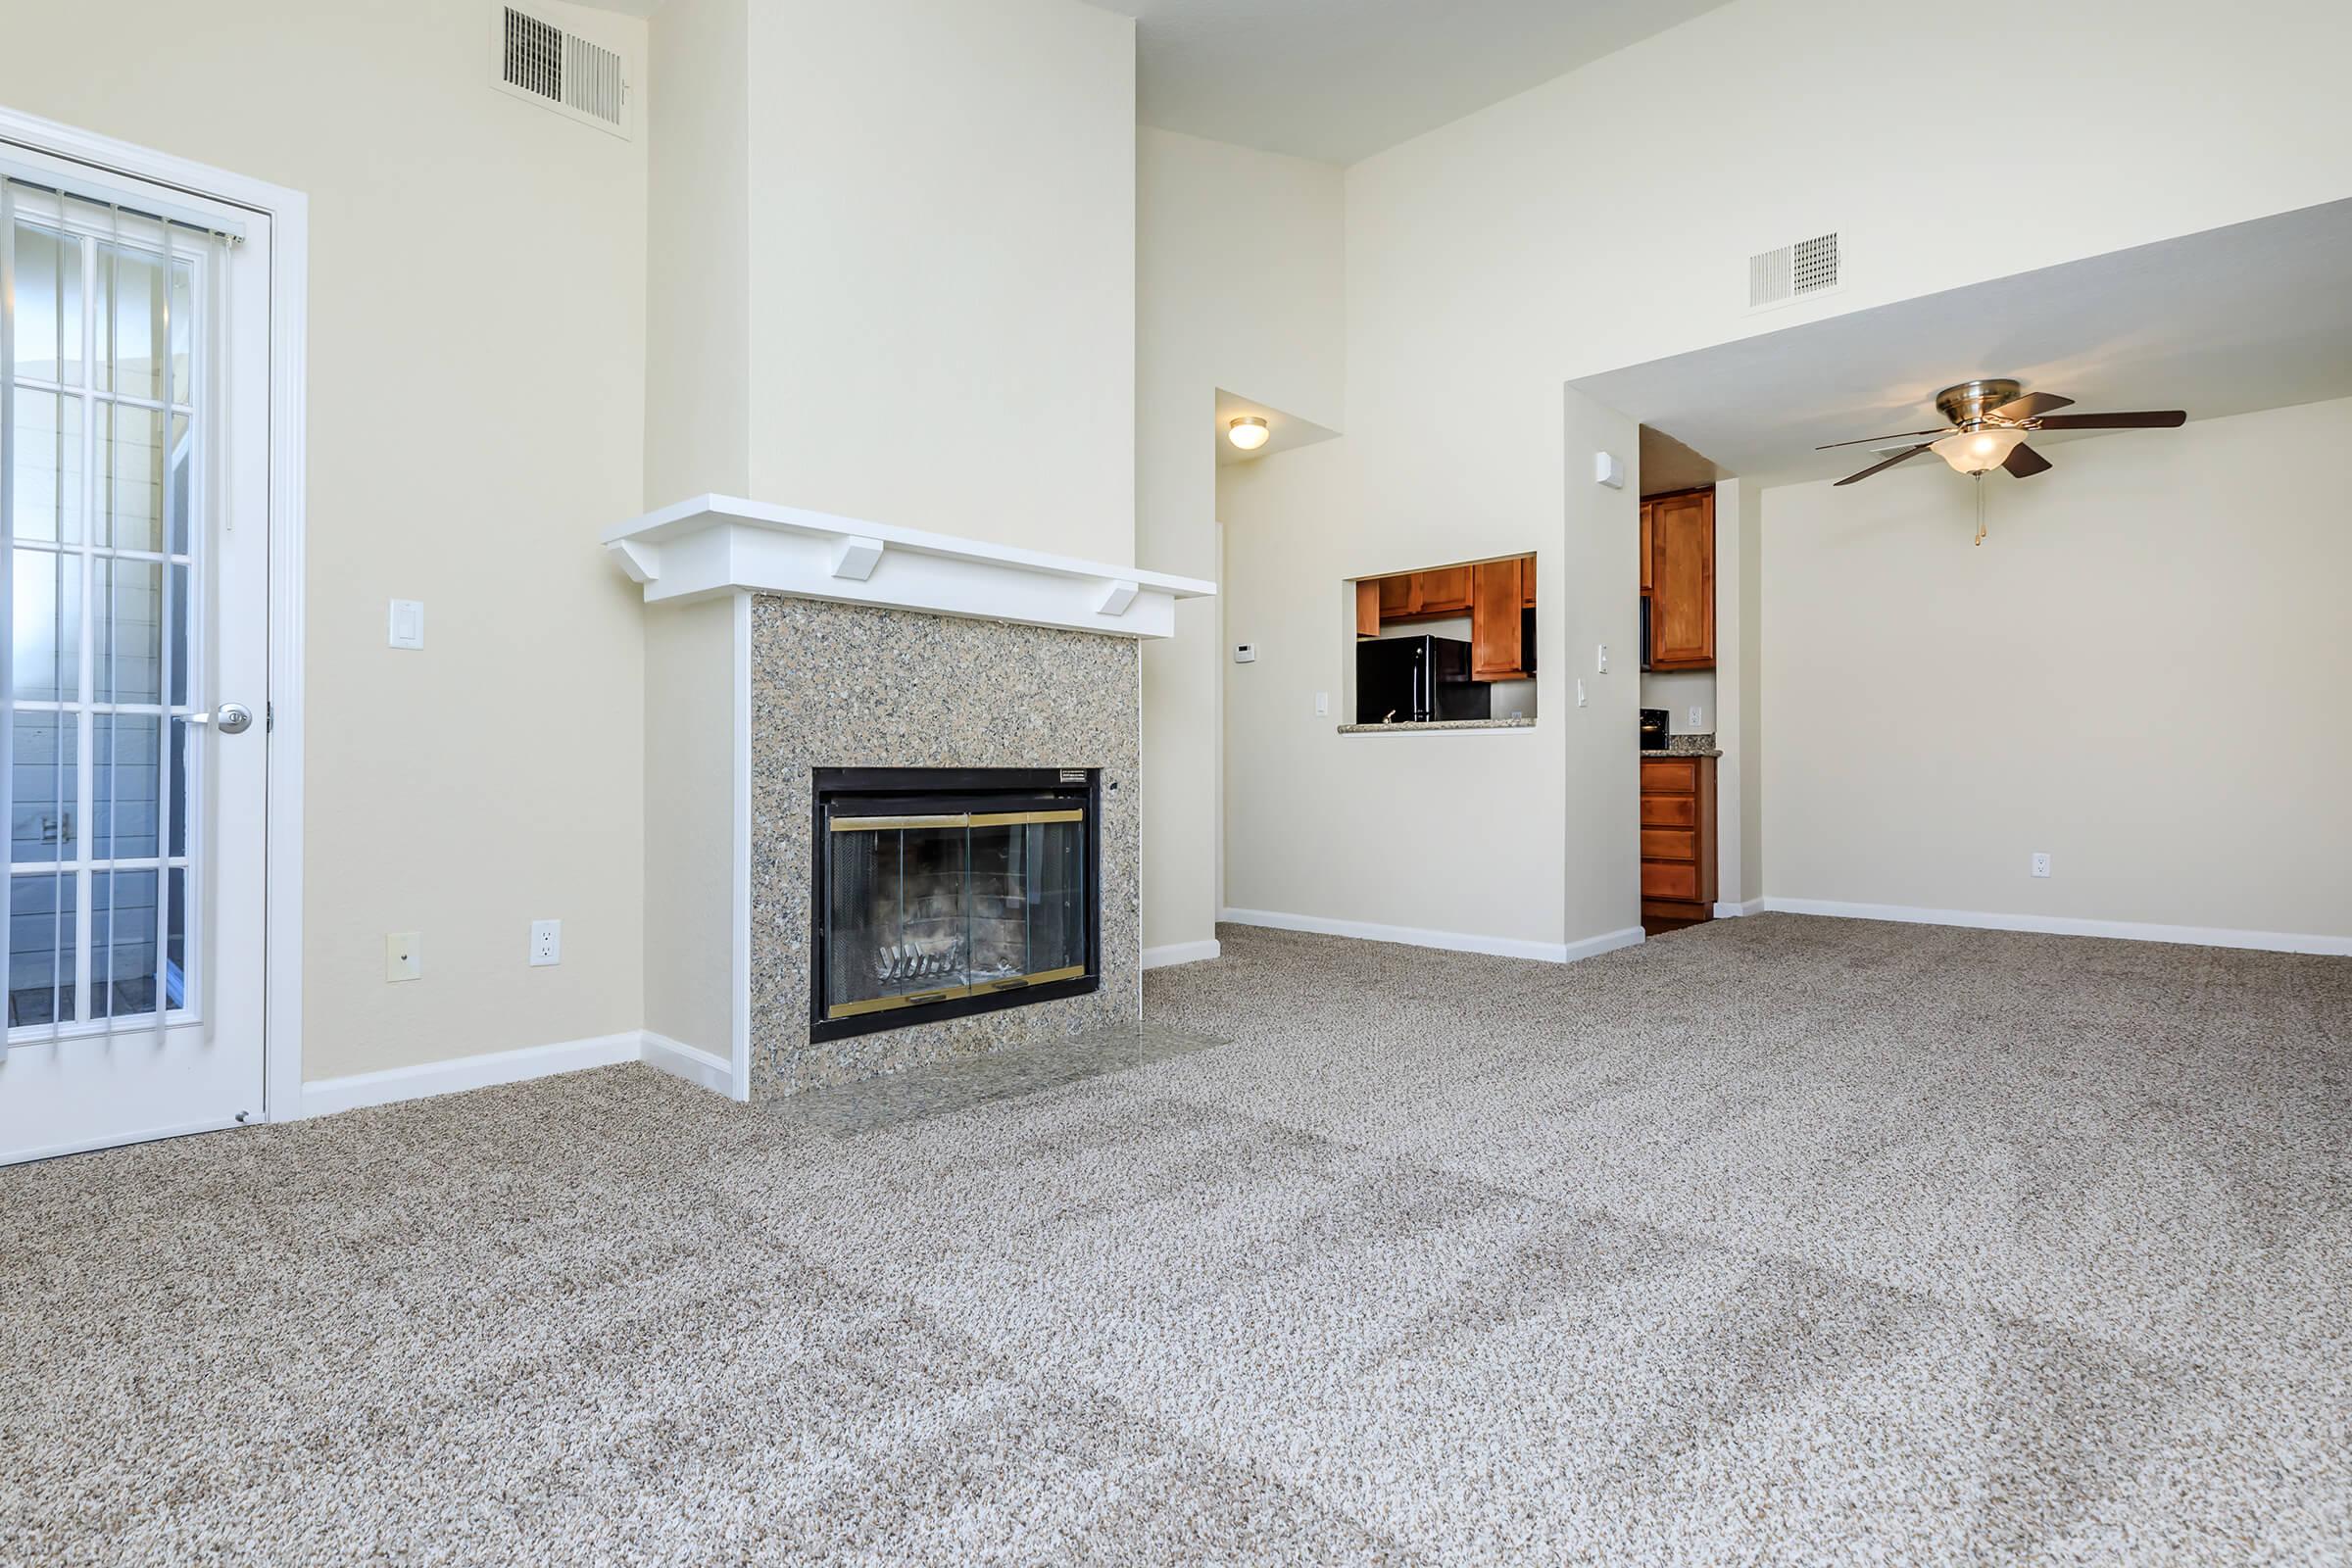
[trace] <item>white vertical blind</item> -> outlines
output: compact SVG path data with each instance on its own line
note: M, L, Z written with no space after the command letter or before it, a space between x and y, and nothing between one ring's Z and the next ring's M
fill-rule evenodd
M0 972L11 1044L196 1020L201 907L198 846L204 731L188 721L203 676L206 551L217 440L212 353L226 238L13 178L0 178L0 602L9 622L0 641L0 804L9 824L6 923Z

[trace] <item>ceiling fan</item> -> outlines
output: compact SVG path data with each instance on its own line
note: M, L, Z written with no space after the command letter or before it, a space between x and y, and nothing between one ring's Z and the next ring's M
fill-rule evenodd
M1936 437L1905 448L1837 482L1839 486L1855 483L1933 450L1958 472L1978 476L1997 466L2020 479L2050 469L2052 464L2025 443L2027 435L2039 430L2169 428L2184 424L2186 413L2177 410L2066 415L2053 412L2072 406L2074 400L2046 392L2026 394L2017 380L1995 378L1967 381L1941 390L1934 399L1938 412L1951 423L1948 430L1923 430L1828 444L1819 450L1930 436Z

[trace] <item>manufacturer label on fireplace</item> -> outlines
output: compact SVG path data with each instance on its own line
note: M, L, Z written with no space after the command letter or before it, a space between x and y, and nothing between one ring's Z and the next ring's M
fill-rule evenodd
M1065 784L1085 784L1088 779L1087 769L1064 768L1059 770L1059 782Z

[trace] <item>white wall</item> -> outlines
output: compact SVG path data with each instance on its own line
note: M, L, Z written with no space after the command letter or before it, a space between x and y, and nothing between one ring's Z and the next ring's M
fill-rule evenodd
M645 711L645 1028L725 1059L732 1054L736 980L732 974L735 790L736 605L732 595L693 604L649 608L645 613L645 677L649 700Z
M752 284L750 182L750 66L746 0L667 0L649 28L649 77L678 90L655 93L644 117L649 158L648 296L644 509L651 510L698 493L746 494L751 490L751 334L746 330Z
M749 0L750 486L757 499L1120 564L1133 561L1135 405L1135 23L1074 0Z
M640 647L636 597L592 544L596 528L634 510L640 492L646 181L643 143L625 142L492 89L486 9L474 0L290 6L277 0L112 0L104 5L10 6L0 46L0 104L308 192L311 228L304 1075L313 1079L634 1029L640 1023ZM394 596L426 602L427 648L419 654L385 647L386 602ZM423 978L395 986L383 981L384 934L421 932ZM564 964L526 967L528 922L564 919ZM575 28L639 49L642 24L581 11Z
M2352 400L2193 422L2180 431L2125 432L2047 446L2055 470L2025 483L1987 480L1988 539L1974 549L1972 485L1938 466L1897 471L1844 490L1821 482L1764 493L1762 701L1771 722L1764 771L1765 870L1770 897L2352 938L2352 816L2341 808L2352 749L2342 685L2352 655L2341 586L2352 577L2352 507L2340 486L2315 476L2313 456L2352 450ZM2049 880L2027 874L2034 851L2055 857Z
M1545 560L1546 673L1590 662L1596 641L1631 651L1633 543L1620 569L1581 528L1596 426L1562 432L1562 380L1854 309L2337 198L2352 190L2352 104L2335 77L2352 44L2352 8L2302 0L2252 6L2225 30L2188 0L2083 0L2035 14L2031 51L1954 47L1949 16L1839 0L1741 0L1348 170L1347 439L1268 466L1313 463L1276 487L1287 539L1262 564L1375 570L1523 549L1567 527L1561 570ZM1562 936L1571 942L1627 925L1637 905L1630 847L1616 885L1622 821L1615 757L1632 761L1636 677L1612 670L1586 710L1548 700L1543 724L1562 742L1486 756L1480 798L1545 800L1564 815L1573 904ZM1345 850L1341 826L1384 813L1431 824L1430 856L1490 879L1458 908L1482 930L1516 933L1544 918L1494 846L1496 815L1454 809L1457 772L1348 768L1330 772L1317 842L1251 868L1262 906L1293 909L1336 897L1324 868ZM2004 161L1997 214L1921 173L1922 147L1939 147L1949 105L2009 105L2033 123L2033 155ZM1846 236L1848 283L1838 296L1771 314L1745 314L1746 253L1834 227ZM1242 517L1234 514L1228 622L1248 599L1266 608L1248 631L1263 648L1318 646L1336 612L1316 594L1252 595ZM1260 717L1229 709L1228 748L1286 755L1297 705L1289 696ZM1421 891L1396 878L1348 891L1355 918L1411 925ZM1237 883L1245 844L1229 830Z
M1342 176L1333 167L1146 128L1138 132L1135 561L1141 566L1216 580L1219 575L1213 404L1219 387L1334 430L1344 422L1344 287ZM1146 950L1193 949L1213 939L1217 909L1224 604L1212 599L1179 604L1177 637L1144 648L1144 929Z

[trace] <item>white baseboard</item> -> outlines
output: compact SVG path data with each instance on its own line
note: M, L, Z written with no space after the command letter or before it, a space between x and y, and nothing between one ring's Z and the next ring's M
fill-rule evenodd
M2352 937L2284 933L2035 915L1926 908L1916 906L1768 897L1761 901L1763 907L1776 912L2040 933L2087 936L2135 941L2262 950L2329 956L2352 956Z
M649 1065L723 1096L734 1098L733 1075L728 1059L649 1030L642 1032L642 1059Z
M1148 948L1142 950L1142 968L1147 970L1216 958L1220 956L1220 945L1214 939Z
M1761 897L1739 903L1729 903L1719 902L1713 905L1712 913L1717 918L1734 918L1761 912L1765 906L1765 902Z
M1644 934L1638 925L1568 944L1544 943L1476 934L1402 927L1265 910L1228 908L1221 911L1220 920L1230 923L1453 951L1555 962L1573 961L1642 942Z
M457 1058L307 1083L303 1086L299 1116L306 1117L458 1092L641 1059L644 1048L640 1030L618 1034Z

